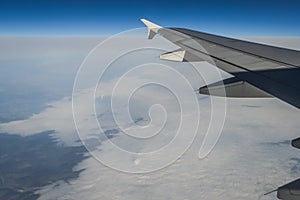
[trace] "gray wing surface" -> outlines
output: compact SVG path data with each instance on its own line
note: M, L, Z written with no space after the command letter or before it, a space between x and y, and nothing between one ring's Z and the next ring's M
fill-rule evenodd
M149 34L148 36L151 40L157 33L181 48L178 50L161 55L162 59L177 61L198 61L209 60L213 60L212 64L225 71L236 77L229 80L224 80L224 85L227 97L267 97L274 96L300 109L300 51L271 46L267 45L204 33L192 30L180 28L164 28L146 20L142 20L148 27ZM199 93L214 95L219 95L218 90L207 90L208 86L204 86L199 89ZM215 83L216 87L222 83ZM175 54L178 58L173 58Z

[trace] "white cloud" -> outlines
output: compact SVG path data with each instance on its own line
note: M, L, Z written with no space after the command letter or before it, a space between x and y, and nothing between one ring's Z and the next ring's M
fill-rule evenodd
M59 186L54 188L50 186L40 191L42 195L40 199L111 199L219 199L257 199L264 193L298 177L299 173L291 173L291 169L295 163L289 159L298 156L298 152L288 145L280 145L275 143L296 137L299 126L296 119L298 111L273 99L265 100L230 100L227 118L227 122L220 140L209 156L203 160L198 160L198 152L203 138L199 134L191 148L174 164L166 168L153 173L137 175L122 173L105 166L93 158L86 159L75 168L78 169L86 169L78 179L72 181L68 184L63 183ZM101 151L96 153L110 154L105 141L101 146ZM116 143L122 140L122 136L111 139ZM257 108L243 107L244 104L261 107ZM274 199L273 195L262 197L262 199ZM125 159L120 157L118 161L122 163ZM204 107L207 102L201 102Z

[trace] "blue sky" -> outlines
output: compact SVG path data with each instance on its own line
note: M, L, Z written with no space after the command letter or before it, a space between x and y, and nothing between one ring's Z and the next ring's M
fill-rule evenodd
M171 1L123 1L113 0L107 1L51 0L45 0L41 1L31 0L24 1L18 0L0 0L0 35L110 35L133 28L143 27L143 24L138 19L143 18L151 20L163 26L184 27L212 33L216 33L225 35L244 36L300 36L299 15L300 1L294 0L251 1L235 0L203 0L193 1L183 0L179 1L175 0Z

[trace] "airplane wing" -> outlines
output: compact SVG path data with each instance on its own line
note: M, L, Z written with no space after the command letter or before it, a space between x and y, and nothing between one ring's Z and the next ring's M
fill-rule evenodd
M181 48L172 52L166 53L160 56L161 59L184 62L187 61L198 61L209 60L204 57L208 57L214 61L213 64L219 68L231 74L236 78L223 80L227 97L267 97L274 96L300 109L300 51L282 48L261 44L230 38L210 34L182 28L164 28L142 18L142 22L148 27L148 38L152 39L157 33ZM209 85L210 93L217 96L222 95L217 88L223 84L222 82ZM208 94L208 86L198 89L201 94Z
M241 98L246 97L267 97L274 96L291 105L299 109L300 105L300 51L271 46L242 40L219 36L182 28L165 28L144 19L140 19L148 28L148 38L152 39L157 33L181 48L172 52L165 53L160 56L161 59L183 62L202 61L208 61L213 60L210 63L227 72L233 75L234 77L199 88L199 93L220 96L225 94L218 89L221 87L223 92L225 88L226 97L237 97ZM277 197L281 199L300 199L300 179L277 188ZM300 138L291 141L293 146L300 149Z

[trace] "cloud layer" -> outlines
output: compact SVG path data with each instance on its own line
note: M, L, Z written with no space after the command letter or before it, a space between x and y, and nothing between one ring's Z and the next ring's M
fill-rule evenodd
M276 99L227 99L227 107L226 122L219 141L211 153L204 159L199 159L198 155L212 114L211 109L211 98L197 94L197 101L200 111L200 125L195 138L190 148L173 164L158 171L142 174L133 174L120 172L104 165L95 158L113 158L115 163L134 167L143 164L143 160L138 157L128 157L115 154L111 147L111 143L129 151L140 153L152 151L167 144L174 136L174 130L178 129L180 113L176 99L173 94L163 88L154 86L146 87L139 90L133 95L132 102L122 103L127 101L127 90L144 80L149 80L153 77L164 79L170 78L170 74L150 68L135 72L127 76L120 90L112 97L111 93L122 73L118 74L120 68L125 71L132 65L136 65L145 61L170 65L170 63L158 59L159 51L139 53L139 61L133 61L131 55L114 63L103 80L102 86L95 90L88 83L75 94L78 101L77 108L82 114L77 120L78 125L86 130L82 135L78 135L73 121L72 104L71 96L49 103L49 107L41 112L26 119L0 124L0 131L14 134L29 135L48 130L55 130L54 137L61 143L69 146L80 145L79 137L92 148L93 155L77 165L76 170L86 169L80 174L78 179L70 181L70 183L60 182L40 189L36 192L42 195L39 199L229 199L274 199L274 195L262 197L262 194L300 176L298 156L299 152L284 141L296 138L300 127L298 122L299 111L288 105ZM125 134L123 130L132 130L140 126L146 128L145 134L161 126L161 121L154 121L163 117L160 108L149 115L149 108L156 103L162 105L167 112L167 120L160 137L154 137L147 141L137 141ZM204 78L199 77L188 63L171 63L171 67L187 77L192 87L191 91L205 84ZM217 81L211 65L197 62L196 66L210 82ZM189 107L186 117L191 125L196 117L195 109ZM95 118L99 120L105 133L111 137L99 137L100 133L98 126L94 122ZM128 123L125 112L117 112L128 107L134 123ZM110 109L111 98L118 102L116 111ZM156 163L163 162L167 157L156 156L152 161ZM117 127L113 117L119 118L124 123ZM174 81L173 86L179 89L183 89L181 83ZM94 111L94 105L89 102L95 102L96 114L84 111ZM95 93L95 99L89 99L90 95ZM186 129L187 135L192 130ZM89 78L88 72L84 77ZM89 143L96 140L95 144ZM159 39L153 41L159 43Z

